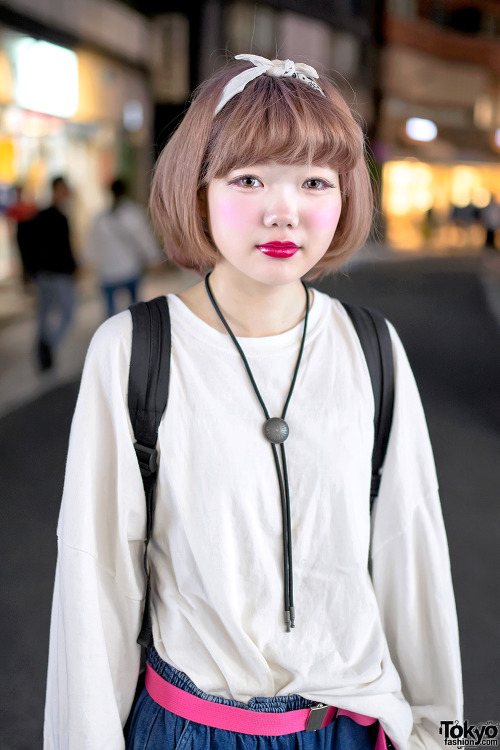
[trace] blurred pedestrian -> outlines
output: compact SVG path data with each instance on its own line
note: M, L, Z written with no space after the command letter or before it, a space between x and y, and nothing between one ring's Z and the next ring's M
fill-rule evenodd
M466 229L479 220L480 216L479 210L470 200L469 203L463 206L458 206L454 205L451 212L451 218L457 225Z
M480 221L480 210L470 200L468 204L461 206L454 205L451 211L450 219L457 229L457 233L455 241L455 245L465 248L474 244L474 237L472 227Z
M24 198L24 190L22 184L18 184L14 187L15 193L15 199L7 209L6 215L8 220L11 236L14 238L18 248L22 266L23 276L23 280L26 285L32 279L34 267L34 257L36 246L36 236L34 219L38 213L38 207L35 202Z
M500 205L493 194L488 204L481 212L481 221L486 231L484 247L485 250L497 250L495 239L496 232L500 227Z
M53 364L54 353L72 323L75 304L75 280L76 264L71 246L70 229L66 211L71 192L66 179L60 175L52 179L52 196L51 205L40 212L34 221L37 245L37 252L33 256L32 271L37 291L37 307L38 325L36 349L38 364L41 371L49 370Z
M425 213L423 217L421 225L421 229L422 235L424 242L430 242L432 239L435 231L437 227L437 223L435 213L432 207L429 207Z
M112 202L109 208L97 216L91 229L88 241L84 249L83 256L87 262L95 267L106 306L106 314L108 318L116 313L116 294L120 291L126 291L132 303L136 302L139 284L145 268L159 265L162 258L161 252L152 232L144 209L132 201L127 196L127 185L123 179L117 177L110 186Z

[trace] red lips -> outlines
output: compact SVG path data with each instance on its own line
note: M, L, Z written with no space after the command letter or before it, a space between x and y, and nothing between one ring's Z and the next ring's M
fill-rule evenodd
M285 258L293 256L299 248L294 242L281 242L273 241L275 242L270 242L263 245L258 245L257 247L260 251L269 256L279 258Z

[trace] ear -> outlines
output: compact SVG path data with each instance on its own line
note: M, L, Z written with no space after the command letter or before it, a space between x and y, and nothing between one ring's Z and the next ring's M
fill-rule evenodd
M206 191L206 187L202 187L198 192L197 198L198 204L199 213L202 218L207 218L207 206Z

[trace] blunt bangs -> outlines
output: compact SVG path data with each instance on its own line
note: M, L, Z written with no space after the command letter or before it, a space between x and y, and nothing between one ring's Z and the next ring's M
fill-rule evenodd
M363 146L352 138L344 113L338 110L331 100L315 91L299 80L290 78L273 78L265 75L259 77L231 100L217 116L209 141L201 176L204 185L212 179L222 177L233 169L242 166L272 161L288 165L301 163L328 166L337 170L340 174L350 171L362 154Z
M251 67L247 62L231 61L199 86L183 119L164 148L157 162L151 188L150 207L153 223L167 255L176 265L195 270L202 275L215 267L220 255L200 214L199 195L213 179L221 178L233 169L272 161L286 165L305 164L329 167L338 171L342 201L341 215L332 241L323 257L304 278L310 280L335 272L341 264L363 246L370 233L373 211L373 193L367 164L364 134L357 120L336 85L325 75L316 79L325 96L297 78L259 75L228 102L214 118L214 112L225 86L235 75Z

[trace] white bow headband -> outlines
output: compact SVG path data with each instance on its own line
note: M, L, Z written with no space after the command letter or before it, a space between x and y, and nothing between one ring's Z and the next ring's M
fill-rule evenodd
M232 97L243 90L247 84L259 76L264 74L277 77L281 77L286 76L298 78L305 83L325 96L324 92L312 79L320 77L317 72L313 67L306 64L300 63L295 64L292 60L287 59L283 61L277 59L272 61L260 56L248 54L235 55L235 59L251 61L256 68L247 69L238 74L227 83L222 94L222 96L214 112L214 117Z

